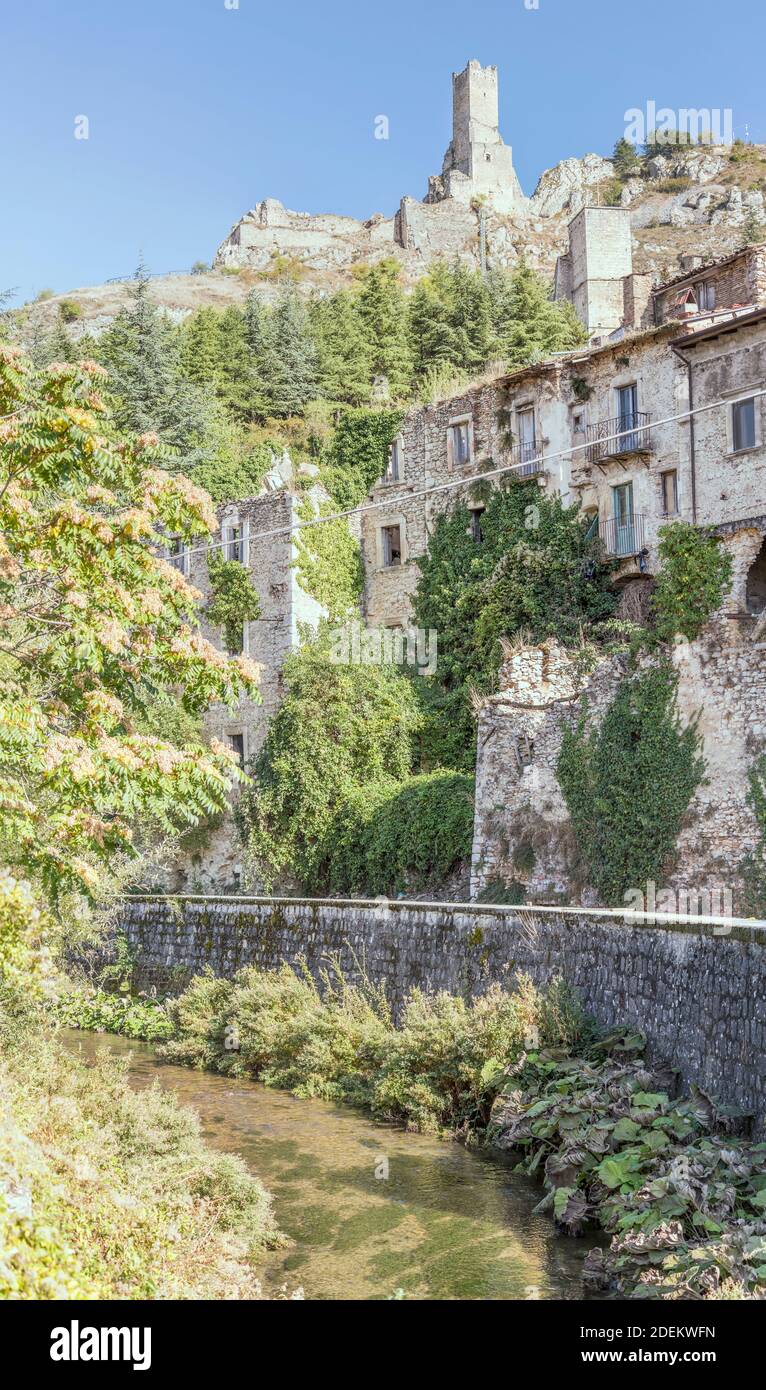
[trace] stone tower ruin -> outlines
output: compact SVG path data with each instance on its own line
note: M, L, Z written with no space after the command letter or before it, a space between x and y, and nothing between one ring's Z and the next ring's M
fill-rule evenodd
M462 72L453 74L453 136L444 158L442 175L430 177L426 202L434 203L449 198L468 204L477 199L486 200L497 212L510 213L519 210L526 202L512 163L512 148L504 143L499 132L498 75L496 66L483 67L477 60L471 60Z

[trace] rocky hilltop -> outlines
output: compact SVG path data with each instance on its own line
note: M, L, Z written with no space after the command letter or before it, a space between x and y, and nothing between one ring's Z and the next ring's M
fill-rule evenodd
M156 277L155 298L177 320L203 304L219 308L240 301L256 286L268 300L286 275L308 292L329 293L350 281L354 267L392 256L400 262L405 282L412 285L436 258L456 258L478 266L484 253L488 265L512 267L521 256L543 273L552 277L557 256L566 250L568 221L586 203L618 203L630 209L635 270L666 279L677 273L686 254L714 260L739 248L748 221L765 222L766 146L743 145L682 147L640 162L634 177L620 177L613 161L593 153L567 159L542 174L531 197L524 196L513 168L511 148L503 142L498 129L497 71L472 61L461 74L453 74L453 132L440 175L431 176L423 201L405 196L393 216L376 213L364 222L342 216L291 211L275 198L266 198L239 219L217 249L211 269L201 274ZM82 312L72 332L99 331L110 322L126 298L127 282L68 291ZM30 307L28 318L41 324L56 313L61 295Z

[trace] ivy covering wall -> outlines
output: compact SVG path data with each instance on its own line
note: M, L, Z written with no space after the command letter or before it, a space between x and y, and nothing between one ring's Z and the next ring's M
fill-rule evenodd
M677 676L667 662L624 680L601 721L589 729L587 704L574 728L565 729L556 772L568 808L587 879L607 905L619 905L629 890L644 890L648 880L661 885L667 873L684 816L704 773L700 736L694 723L682 728L677 709Z

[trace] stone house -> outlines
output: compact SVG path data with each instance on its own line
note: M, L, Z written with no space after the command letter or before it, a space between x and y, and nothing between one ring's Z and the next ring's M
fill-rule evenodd
M326 610L301 587L297 571L294 533L301 496L290 488L291 466L286 458L267 478L268 491L261 495L223 504L218 509L219 529L207 545L172 543L167 556L203 595L200 626L204 636L220 649L226 649L221 630L208 624L203 613L211 593L208 563L210 545L221 547L226 558L240 561L247 569L260 600L260 617L243 625L241 640L236 647L261 667L259 701L241 700L235 709L215 705L205 714L205 733L232 746L242 767L259 753L270 721L281 704L284 691L282 668L286 656L299 645L301 624L316 628ZM189 836L190 846L174 867L173 889L237 891L242 877L241 846L229 815ZM314 487L307 493L316 502L327 494Z

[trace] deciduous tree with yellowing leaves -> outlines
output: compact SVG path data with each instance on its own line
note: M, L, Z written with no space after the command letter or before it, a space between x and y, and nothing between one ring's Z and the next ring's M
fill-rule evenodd
M232 755L220 745L175 744L139 731L146 707L170 691L191 714L255 691L258 670L245 657L227 658L200 635L194 615L200 594L158 553L169 533L189 541L207 536L217 525L209 495L169 470L156 436L122 440L111 425L101 394L105 370L92 362L55 364L41 372L8 345L0 349L0 974L27 972L65 896L97 899L115 861L135 852L135 827L151 825L172 833L224 808L229 789L239 775Z

